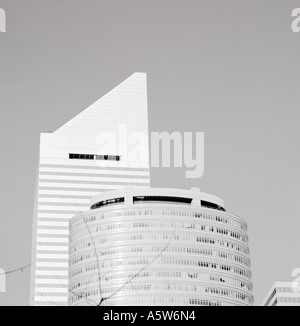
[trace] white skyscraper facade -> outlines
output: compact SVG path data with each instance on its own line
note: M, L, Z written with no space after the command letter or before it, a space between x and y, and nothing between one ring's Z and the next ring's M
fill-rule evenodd
M282 281L276 281L272 286L262 303L262 306L300 306L300 297L299 284L298 282Z
M146 73L135 73L85 110L53 133L42 133L40 139L39 163L33 226L31 297L31 305L68 305L69 224L69 220L75 215L89 209L90 198L104 191L120 189L127 185L150 187L149 162L147 96Z

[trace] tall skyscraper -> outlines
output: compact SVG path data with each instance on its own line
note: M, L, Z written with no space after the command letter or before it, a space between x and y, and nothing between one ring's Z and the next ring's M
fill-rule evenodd
M265 298L262 303L262 306L300 306L300 293L299 288L295 290L293 287L293 282L287 281L278 281L273 284L273 285Z
M147 92L146 73L135 73L85 110L53 133L41 133L40 144L39 164L33 226L32 271L31 284L31 305L68 305L68 278L69 222L70 218L82 211L86 211L89 206L90 198L100 192L122 188L126 185L134 185L142 187L150 187L148 141Z
M253 294L247 231L247 225L243 219L225 212L224 202L219 198L202 192L198 189L187 190L155 188L144 189L126 186L123 190L112 191L95 196L91 202L91 209L70 219L69 294L69 305L140 305L187 306L192 305L215 306L229 305L238 306L248 306L253 304Z

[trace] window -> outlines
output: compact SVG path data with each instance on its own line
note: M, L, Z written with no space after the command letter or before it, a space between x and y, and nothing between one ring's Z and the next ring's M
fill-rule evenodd
M115 204L120 203L124 203L124 197L122 197L118 198L110 199L98 202L91 206L91 210L99 208L103 206Z
M116 161L120 161L120 156L116 155L104 155L86 154L78 154L70 153L69 155L69 159L78 159L95 160L107 160Z
M120 161L120 156L116 155L95 155L95 159L98 160L105 160L116 161Z
M81 159L94 160L94 155L92 154L71 154L73 153L69 154L69 159Z

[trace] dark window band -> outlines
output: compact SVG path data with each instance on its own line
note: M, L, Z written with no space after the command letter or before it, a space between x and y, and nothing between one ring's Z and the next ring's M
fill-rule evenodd
M70 153L69 155L69 159L77 159L94 160L107 160L116 161L120 161L120 156L116 155L105 155L87 154L76 154Z

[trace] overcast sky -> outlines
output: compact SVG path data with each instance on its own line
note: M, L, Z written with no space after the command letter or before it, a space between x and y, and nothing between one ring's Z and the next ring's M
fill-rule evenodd
M300 228L300 171L299 141L300 137L300 33L292 33L292 9L300 6L299 1L263 0L146 0L0 0L0 8L5 9L7 17L7 33L0 33L0 94L1 124L0 133L1 163L0 176L1 184L0 267L8 271L27 264L31 259L32 218L40 132L55 130L136 71L148 73L149 131L205 131L205 173L201 179L185 179L185 169L151 169L152 186L185 188L200 187L202 191L217 195L225 200L228 212L241 216L248 222L256 305L260 303L275 280L291 280L291 271L299 266ZM29 301L30 270L7 276L7 293L0 293L0 305L27 305Z

